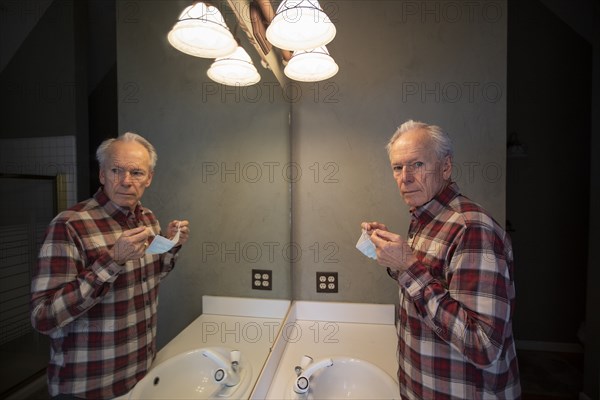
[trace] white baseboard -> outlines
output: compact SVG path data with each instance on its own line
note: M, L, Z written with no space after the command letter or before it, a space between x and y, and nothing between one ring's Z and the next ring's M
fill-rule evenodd
M550 342L533 341L523 340L516 340L515 342L517 350L524 350L543 351L554 352L577 353L583 353L584 350L582 345L578 343Z

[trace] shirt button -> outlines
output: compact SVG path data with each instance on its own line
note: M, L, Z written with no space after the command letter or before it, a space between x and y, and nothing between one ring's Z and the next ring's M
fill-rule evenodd
M146 306L149 306L150 304L149 300L148 302L147 300L145 303Z
M142 276L142 281L145 282L146 282L147 278L144 276L143 278Z
M415 235L414 233L410 233L409 235L409 239L413 239Z
M405 288L409 289L407 288L409 288L411 284L410 281L408 281L404 283Z

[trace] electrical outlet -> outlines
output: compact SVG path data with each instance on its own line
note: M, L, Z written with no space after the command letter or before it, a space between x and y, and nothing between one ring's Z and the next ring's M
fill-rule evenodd
M252 289L261 290L272 290L272 270L264 270L252 269Z
M316 291L319 293L338 293L338 272L316 272Z

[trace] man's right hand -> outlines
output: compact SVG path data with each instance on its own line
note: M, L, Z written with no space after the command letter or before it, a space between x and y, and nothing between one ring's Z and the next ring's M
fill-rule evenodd
M145 252L148 245L149 232L147 227L141 226L133 229L124 231L109 252L111 256L117 264L122 265L127 261L141 258Z

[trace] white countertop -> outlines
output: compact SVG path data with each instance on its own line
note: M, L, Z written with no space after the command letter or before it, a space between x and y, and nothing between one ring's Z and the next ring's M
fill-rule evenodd
M203 347L217 346L234 348L241 351L244 357L251 360L254 372L257 377L267 356L289 308L290 300L275 300L209 296L203 296L203 314L195 320L158 352L154 365L183 352Z
M322 358L339 356L357 358L374 364L396 380L397 366L396 354L397 336L394 323L395 315L394 306L390 304L375 304L295 301L290 308L290 301L209 296L203 296L203 313L157 353L153 368L173 356L202 347L225 347L240 350L244 359L251 364L253 382L244 393L239 393L235 397L257 399L282 399L290 393L290 383L296 375L294 369L304 355L310 355L315 361Z

